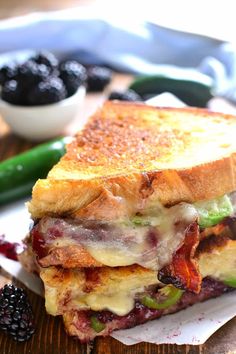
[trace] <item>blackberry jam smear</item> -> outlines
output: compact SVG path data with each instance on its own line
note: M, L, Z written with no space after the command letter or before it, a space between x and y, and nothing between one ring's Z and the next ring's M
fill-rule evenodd
M5 240L5 236L4 235L0 235L0 254L4 255L7 258L16 261L18 260L17 256L23 249L23 245L18 243L13 243Z

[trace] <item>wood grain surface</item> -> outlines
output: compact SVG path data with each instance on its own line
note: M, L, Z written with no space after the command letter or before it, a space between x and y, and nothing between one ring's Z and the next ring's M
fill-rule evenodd
M32 12L49 11L61 10L69 7L86 6L95 3L95 0L59 0L61 1L55 0L16 0L0 0L0 19L4 19L16 16L20 16L25 15Z
M0 333L0 354L88 354L86 353L96 354L158 354L236 354L236 318L230 321L214 334L204 345L198 346L193 346L185 345L181 346L173 345L155 345L144 343L131 346L126 346L111 338L98 338L90 345L82 345L76 340L67 336L64 330L62 321L59 316L55 318L46 314L44 307L44 300L27 289L32 305L35 316L36 332L32 339L25 343L18 343L13 340L4 333ZM33 146L33 144L17 137L10 133L8 127L0 117L0 160L14 155ZM70 127L70 132L75 131L81 124L85 117L92 113L103 100L106 93L102 94L89 95L88 94L75 122ZM115 75L112 86L116 88L121 88L126 86L132 77L124 75Z

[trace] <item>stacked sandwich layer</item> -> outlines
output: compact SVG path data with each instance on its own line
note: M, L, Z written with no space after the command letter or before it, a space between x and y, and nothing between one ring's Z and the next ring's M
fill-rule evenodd
M27 254L33 254L45 287L46 310L53 315L62 315L69 334L79 337L81 341L88 341L99 335L107 335L115 329L127 328L184 308L195 303L233 290L236 285L235 193L236 181L236 118L194 109L158 109L139 104L108 102L92 117L84 129L67 148L67 153L50 172L46 180L39 180L34 187L32 200L28 207L35 222L27 243L28 247Z

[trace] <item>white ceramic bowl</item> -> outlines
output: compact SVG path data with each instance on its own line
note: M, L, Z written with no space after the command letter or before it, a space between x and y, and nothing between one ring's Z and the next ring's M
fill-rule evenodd
M79 108L84 99L86 92L85 86L80 86L76 93L70 97L59 102L47 105L35 106L22 106L14 105L0 99L0 114L15 134L32 141L39 141L55 137L61 134L66 126L74 119Z

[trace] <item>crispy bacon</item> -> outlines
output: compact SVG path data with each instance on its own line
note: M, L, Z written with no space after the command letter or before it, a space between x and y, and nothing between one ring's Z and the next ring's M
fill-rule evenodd
M201 289L201 281L202 281L197 262L194 259L195 252L197 247L199 243L199 228L197 222L193 222L186 230L184 244L177 250L173 257L172 263L166 266L159 271L158 276L160 281L166 284L172 284L178 288L191 291L195 293L199 293Z

